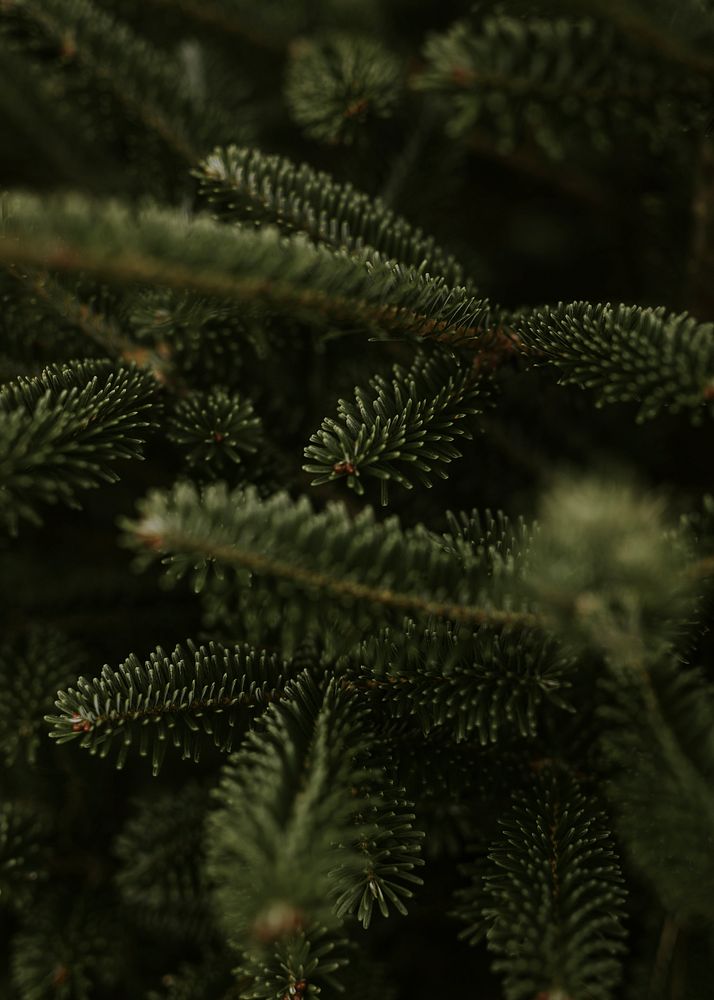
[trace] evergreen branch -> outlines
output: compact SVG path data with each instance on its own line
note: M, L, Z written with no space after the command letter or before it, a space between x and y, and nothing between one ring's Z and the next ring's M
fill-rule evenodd
M693 615L697 579L689 569L691 562L686 536L667 524L662 499L639 492L627 481L609 481L586 478L578 480L561 480L543 497L539 528L530 546L529 562L521 584L535 598L542 613L576 647L601 650L616 664L669 648L683 624Z
M285 239L270 228L258 232L222 226L205 219L186 220L176 211L153 209L137 214L114 203L89 203L75 197L51 204L31 196L16 195L5 199L0 237L0 263L20 264L63 271L84 271L114 282L152 284L253 304L264 309L296 315L320 324L337 322L426 337L451 343L477 341L480 347L513 350L511 338L500 329L489 330L488 304L463 288L451 288L440 278L432 278L416 270L366 253L362 261L311 243L301 236Z
M202 746L210 741L222 751L230 750L236 736L240 737L257 713L282 694L286 681L292 675L290 664L245 645L228 648L216 643L198 647L189 641L185 649L178 645L169 656L159 647L143 664L133 653L114 671L106 664L97 678L78 678L76 688L58 692L55 704L60 714L45 717L52 728L49 734L60 743L75 739L93 754L105 757L115 743L119 743L117 767L123 766L130 749L137 746L141 757L151 754L153 774L158 773L169 743L181 750L183 758L198 760Z
M47 628L36 626L26 635L0 644L0 749L9 767L21 756L30 764L35 764L41 736L45 735L42 720L45 712L49 710L58 689L72 679L83 664L84 656L80 648L60 633Z
M262 443L263 434L260 419L255 416L252 403L237 393L230 393L218 388L208 393L194 392L189 398L178 402L169 424L168 437L181 446L186 447L188 464L197 466L204 477L215 478L233 465L242 464L242 455L255 453Z
M180 793L165 791L137 802L134 812L122 828L115 842L114 851L121 865L116 881L122 899L130 908L135 919L149 929L156 926L164 935L167 931L186 941L205 939L211 927L209 900L203 870L203 826L209 802L207 791L200 786L189 783L181 788Z
M386 629L364 641L342 661L343 668L356 676L355 684L367 687L389 716L413 720L426 734L437 730L457 742L477 738L482 746L516 735L535 738L541 708L545 702L573 711L567 695L575 661L560 651L553 640L537 630L518 628L491 629L483 626L477 631L440 621L421 629L407 619L401 628Z
M68 996L66 987L70 987L73 1000L88 1000L93 993L116 992L125 983L129 954L126 930L119 921L113 901L105 889L101 895L94 895L85 889L82 893L73 892L65 896L45 894L33 907L31 919L24 922L12 940L12 980L15 996L20 1000L34 1000L47 995L48 986L57 997Z
M201 495L190 484L178 484L170 494L153 493L142 503L140 520L126 523L129 543L141 551L144 563L168 553L167 571L173 578L195 573L194 586L200 587L205 571L196 558L234 566L253 574L244 600L253 615L270 621L292 620L294 612L286 616L286 607L298 608L302 635L314 627L325 632L332 615L345 634L390 614L441 617L472 624L532 623L533 619L528 613L478 606L473 602L483 585L482 569L473 562L465 573L463 564L419 528L405 533L394 518L378 523L369 507L352 520L343 506L334 504L316 515L305 497L295 502L282 493L262 501L254 488L229 492L222 483L207 487ZM326 607L314 600L316 595L331 599Z
M39 31L54 44L65 61L90 78L94 85L107 87L114 98L129 116L138 118L149 131L156 134L184 162L195 163L201 156L194 143L215 130L217 115L214 107L202 106L188 87L178 67L159 51L134 34L131 29L88 0L13 0L8 15L35 33Z
M485 932L489 949L495 954L494 970L505 974L505 1000L530 1000L534 997L588 997L594 1000L609 1000L620 977L625 894L620 871L604 815L594 810L574 780L548 771L526 795L514 794L512 810L500 823L502 831L491 847L481 882L462 894L462 918L476 922L464 934L475 942Z
M593 305L580 302L537 310L523 319L518 328L525 348L559 369L563 383L594 389L598 392L598 405L613 402L639 402L638 420L643 421L666 409L673 413L689 410L694 420L700 420L703 412L714 401L714 324L699 322L685 313L677 315L668 313L663 306L655 309L630 306Z
M201 163L194 173L200 180L202 193L213 207L219 219L227 221L251 221L258 225L270 223L289 233L296 231L304 232L313 242L354 253L370 246L382 256L445 278L450 285L462 282L462 270L456 261L435 244L434 240L386 207L381 201L356 190L351 184L339 184L328 174L314 169L303 163L298 166L284 157L267 155L250 148L230 146L217 149Z
M711 891L714 880L714 862L710 848L714 829L714 795L711 788L714 771L714 741L711 727L714 693L711 685L700 672L685 668L671 656L653 663L633 662L621 665L605 683L608 700L600 712L607 725L604 737L604 750L612 768L609 792L617 811L618 830L627 847L630 860L655 888L665 908L680 923L714 920L714 904Z
M431 36L426 45L427 68L414 81L416 87L444 95L448 116L447 129L453 136L468 135L475 126L483 126L497 137L498 151L510 152L527 138L532 139L549 155L561 159L566 153L564 137L580 136L599 149L611 142L613 131L639 132L656 147L681 135L682 127L701 127L711 98L711 85L701 74L685 73L681 67L642 50L611 23L585 18L527 16L511 17L498 10L482 16L477 26L460 20L445 34Z
M14 532L21 517L38 522L37 504L61 502L77 506L76 491L98 486L102 482L114 482L119 478L112 466L117 459L141 458L144 429L153 426L145 413L154 401L154 386L147 376L135 369L113 369L108 362L89 361L49 366L37 377L22 377L0 388L0 411L5 416L0 431L0 516Z
M341 962L329 954L310 956L315 941L338 934L340 923L331 906L331 871L351 840L352 788L361 782L365 770L353 761L365 741L360 715L332 679L321 690L306 672L293 683L291 700L269 711L262 732L249 735L243 747L224 767L219 792L220 807L210 815L207 830L208 873L214 884L217 910L235 946L245 953L258 979L250 996L277 996L294 989L297 976L313 985L327 978L328 984ZM306 949L310 962L292 960L286 969L277 960L276 947ZM272 986L273 992L268 992L268 982L283 979Z
M331 33L318 40L306 38L290 48L285 87L285 97L293 119L308 137L323 143L351 145L359 141L368 127L377 121L391 118L403 90L403 73L398 59L378 40L370 35L361 36L354 33Z
M326 418L305 449L305 471L318 474L311 484L316 485L346 477L348 486L360 494L364 491L360 477L371 476L381 479L383 504L387 502L387 484L390 479L411 490L410 472L423 486L430 487L432 470L445 479L449 475L443 466L463 455L453 441L459 437L471 439L471 417L481 412L483 386L465 360L452 355L418 355L409 370L394 366L392 383L378 375L370 380L371 399L359 386L355 390L356 403L339 400L337 419Z

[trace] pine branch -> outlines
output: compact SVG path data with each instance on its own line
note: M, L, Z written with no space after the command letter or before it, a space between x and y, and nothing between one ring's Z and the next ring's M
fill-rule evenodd
M207 791L198 785L188 783L179 792L165 791L137 802L133 814L122 828L115 842L114 851L121 865L116 881L122 900L130 909L134 919L149 930L157 930L162 936L170 934L186 942L205 941L212 929L208 894L203 871L203 827L209 804Z
M431 484L430 472L446 479L448 474L444 466L463 455L453 441L458 438L471 439L472 417L481 412L484 386L465 359L452 355L430 355L418 354L409 370L395 365L391 383L379 375L369 381L371 399L359 386L355 390L355 403L339 400L337 419L326 418L305 449L306 471L317 475L312 486L346 477L348 486L359 494L363 493L362 477L372 476L380 479L383 505L387 503L387 484L391 480L411 490L413 477L428 488Z
M574 780L548 771L526 795L514 794L513 807L500 823L502 831L491 847L481 883L462 893L462 919L475 922L464 935L476 942L485 932L489 949L495 954L493 968L505 976L505 1000L530 1000L534 997L588 997L594 1000L610 1000L620 977L620 954L623 950L624 897L623 882L604 814L594 810Z
M336 679L324 680L320 686L306 673L292 684L291 697L268 712L263 731L249 736L243 749L225 767L220 789L221 808L208 819L208 868L214 882L218 911L257 979L250 996L265 997L289 993L299 975L304 982L304 991L339 968L333 958L325 969L306 958L277 965L281 952L313 950L315 943L335 937L345 916L355 911L366 928L375 904L386 917L390 904L403 914L404 900L412 895L409 886L422 881L412 873L419 860L419 833L412 830L410 809L378 768L368 763L375 749L366 728L364 711Z
M193 392L189 398L179 402L169 422L168 437L186 450L187 463L195 467L201 478L216 478L233 466L242 464L244 454L254 454L263 442L262 426L259 418L255 416L252 402L237 393L229 393L222 389L217 388L208 393Z
M633 306L594 305L580 302L535 311L517 324L525 350L559 369L562 383L597 390L599 405L615 402L636 402L640 404L638 421L649 419L665 409L672 413L689 412L694 421L700 421L705 410L711 411L714 398L714 324L699 322L685 313L677 315L668 313L664 307L652 309Z
M344 506L334 504L316 515L305 497L295 502L282 493L262 501L254 489L228 491L222 483L207 487L201 495L190 484L178 484L170 494L153 493L141 504L139 520L125 523L129 543L140 551L143 564L170 555L164 562L171 580L190 575L197 590L205 584L205 560L238 568L245 574L235 598L254 622L282 624L284 641L293 643L313 629L333 640L359 635L359 631L387 618L406 614L445 618L472 624L532 623L529 613L476 605L475 599L483 593L484 575L476 561L467 568L422 528L404 532L395 518L378 523L369 507L352 520Z
M281 238L274 230L231 229L200 218L188 222L176 211L153 209L137 214L114 203L89 203L75 197L50 203L30 196L14 195L5 199L0 239L0 262L67 271L84 271L104 279L125 284L153 284L250 304L272 312L284 312L318 324L337 323L421 336L452 343L475 341L483 349L513 350L512 339L499 328L490 330L488 304L463 288L450 288L443 279L426 276L414 269L366 253L362 261L309 243L304 237Z
M698 128L704 123L712 86L701 73L684 72L680 66L641 49L612 23L586 18L528 16L512 17L498 11L482 16L476 27L466 21L458 22L446 33L429 37L426 47L427 69L415 79L415 87L440 94L448 117L447 130L452 136L468 135L476 125L495 135L498 151L509 152L531 137L549 157L563 158L568 148L563 137L579 139L601 149L612 142L613 133L639 134L657 148L682 136L682 128Z
M548 622L576 648L602 651L613 664L624 663L667 650L695 611L697 581L685 535L667 523L663 499L637 491L628 481L585 479L557 481L542 500L539 531L534 535L522 584Z
M293 119L309 138L328 144L353 145L362 139L367 129L377 121L391 118L403 91L403 72L398 59L379 41L372 36L353 33L332 33L318 40L306 38L290 48L285 88L285 97Z
M131 29L88 0L14 0L4 16L19 24L34 39L39 32L46 42L55 46L61 58L95 87L105 87L130 118L138 119L149 132L156 134L167 147L184 162L194 163L200 158L201 144L216 139L221 119L214 105L202 105L188 87L178 65L133 33Z
M214 642L198 648L189 641L185 650L179 645L169 656L159 647L144 664L133 654L114 671L106 665L98 677L77 679L77 687L58 692L56 704L58 714L45 717L51 728L50 735L60 743L75 739L93 754L105 757L115 744L119 743L117 767L123 766L131 747L137 748L141 757L151 755L154 776L158 773L169 743L181 751L183 759L198 760L202 746L211 743L223 751L230 750L235 738L240 738L257 714L273 700L280 697L292 672L290 664L244 645L228 648Z
M547 703L573 711L567 694L575 661L560 651L552 639L533 629L514 628L497 631L484 626L477 631L440 622L422 629L407 619L401 628L387 629L361 643L342 663L354 678L355 685L367 688L388 716L413 721L425 733L440 732L457 742L477 739L482 746L518 735L528 738L536 737L541 707Z
M712 686L700 672L686 668L672 656L657 662L624 665L605 681L608 702L600 711L607 725L603 747L612 770L609 793L617 811L618 828L632 863L654 887L667 911L681 924L714 920L714 905L711 888L714 883L714 864L711 847L714 825L714 795L711 790L714 773L714 743L711 726L714 697Z
M221 220L236 222L252 221L257 225L274 224L287 233L304 232L313 242L354 253L368 246L385 257L442 277L450 284L461 284L462 268L428 236L386 207L381 201L356 190L351 184L339 184L330 175L303 164L297 165L283 157L267 155L255 149L230 146L217 149L203 161L194 173L200 180L202 193Z
M22 377L0 388L0 411L5 416L0 430L0 516L14 532L21 517L39 523L38 505L60 502L77 507L76 492L119 479L113 465L118 459L141 458L144 431L153 425L146 412L154 401L155 382L136 369L115 369L106 361L88 361L47 367L37 378Z
M245 953L244 967L257 978L250 997L273 997L288 992L298 979L319 985L322 979L332 986L334 974L344 962L331 954L340 923L332 911L330 874L350 839L351 816L354 806L351 790L365 772L352 761L365 740L360 730L361 718L332 680L321 691L306 673L294 684L292 701L269 712L262 733L248 736L242 750L225 765L219 791L220 808L211 814L207 830L208 873L214 884L217 911L235 946ZM290 962L280 962L281 952L288 952Z
M84 655L78 645L52 629L36 626L26 635L0 644L0 748L9 767L21 756L30 764L35 764L41 736L44 736L43 716L50 709L57 690L72 679L84 663Z

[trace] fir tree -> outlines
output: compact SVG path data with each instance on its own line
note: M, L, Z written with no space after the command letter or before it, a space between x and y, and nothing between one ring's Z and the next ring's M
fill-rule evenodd
M710 997L714 968L714 651L711 638L714 523L711 468L714 395L714 6L710 0L498 0L410 4L402 0L0 0L0 995L16 1000L407 1000L697 1000Z

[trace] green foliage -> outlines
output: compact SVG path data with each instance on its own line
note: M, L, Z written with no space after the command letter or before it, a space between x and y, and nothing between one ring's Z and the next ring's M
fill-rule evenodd
M428 355L419 353L408 370L395 364L391 382L379 375L370 379L370 394L358 387L355 391L355 403L339 400L337 419L326 418L305 449L306 471L317 475L312 486L346 477L348 486L359 494L363 493L362 477L371 476L380 479L383 503L387 503L387 484L391 480L411 490L413 484L409 474L424 486L431 486L431 472L447 479L446 465L463 455L453 440L472 437L470 418L481 412L483 385L465 359L451 354Z
M541 705L549 702L560 708L572 708L568 695L573 664L572 658L560 652L551 637L533 629L504 629L500 631L484 626L476 631L440 621L421 629L413 621L406 620L400 628L387 629L363 641L346 660L346 666L357 673L356 683L373 691L380 704L397 717L412 720L427 733L437 730L457 742L477 739L484 746L516 735L533 738L537 732Z
M257 651L245 644L228 648L212 642L205 648L188 641L185 648L178 646L169 656L159 647L143 664L133 653L115 671L105 664L100 675L93 678L79 677L76 688L58 692L56 704L59 714L45 717L52 727L50 735L61 743L76 739L91 753L105 757L115 744L119 743L117 766L122 767L131 748L136 746L141 756L151 755L153 774L158 773L169 743L181 751L183 758L197 760L203 745L210 742L223 751L230 750L235 737L248 727L255 716L280 694L291 672L290 665L276 656Z
M119 479L113 465L118 459L142 457L143 436L151 425L146 412L155 397L155 385L148 376L134 368L115 369L110 363L89 361L48 367L36 378L22 377L0 388L0 412L4 415L0 433L0 518L14 533L21 518L39 523L38 505L61 502L77 507L76 492Z
M462 272L458 263L435 244L434 239L395 214L380 201L357 190L349 183L339 184L327 173L315 170L303 162L299 167L285 157L267 155L255 149L235 146L217 149L201 163L195 174L201 183L201 191L221 220L236 222L252 221L257 225L274 224L287 233L303 232L314 242L355 253L368 246L383 256L443 277L451 284L461 284Z
M325 143L350 145L362 138L365 128L374 122L392 117L400 97L402 72L398 60L377 40L366 36L334 34L321 39L301 39L292 46L286 82L286 100L295 121L310 138Z
M44 714L51 708L53 699L58 689L69 681L84 664L85 655L78 645L56 631L36 626L27 635L0 643L0 749L9 767L18 759L34 765L41 739L45 738Z
M96 994L96 988L118 989L122 980L122 931L108 905L85 894L84 898L74 901L52 897L44 899L40 906L34 907L30 919L15 937L12 959L12 978L18 1000L88 1000Z
M169 438L186 449L186 456L188 464L198 467L200 478L215 478L243 461L242 455L256 453L261 443L262 432L260 420L255 414L251 401L236 393L228 393L225 389L217 388L206 394L194 393L190 398L179 401L170 420L168 434Z
M547 770L525 795L515 794L512 808L500 822L501 831L490 848L480 884L473 885L462 897L462 918L478 922L465 933L473 941L486 934L488 946L495 956L493 968L503 974L506 1000L530 1000L537 995L552 997L591 997L595 1000L609 1000L620 978L620 955L624 950L624 898L623 881L605 815L594 809L574 779Z
M114 282L161 285L242 303L318 323L357 324L373 329L404 332L458 342L487 338L489 318L488 303L463 288L450 288L444 280L369 254L359 259L311 244L303 235L286 240L270 227L260 230L229 228L198 217L188 222L180 212L155 208L136 213L114 203L93 203L74 197L51 203L30 196L14 195L5 199L0 230L0 260L72 271L82 270Z
M615 402L635 402L639 404L638 421L644 421L665 410L671 413L689 412L693 420L700 421L706 411L711 412L714 398L714 324L700 322L685 313L675 315L662 308L647 309L631 306L594 305L580 302L537 310L523 319L522 338L527 351L532 352L537 363L548 363L557 368L562 383L596 390L598 406Z
M218 913L233 944L247 955L252 971L266 981L277 977L285 993L297 978L328 979L338 966L331 956L333 940L321 941L329 928L339 926L330 904L332 871L336 864L346 869L350 859L354 870L356 857L340 861L351 838L351 819L355 806L350 789L363 779L364 770L353 761L363 746L360 718L333 680L322 691L304 674L293 691L293 703L272 708L262 732L249 735L241 751L225 766L219 792L220 807L210 815L207 832L208 872L214 882ZM278 995L258 985L252 996Z
M473 624L529 621L529 616L475 605L485 575L478 559L466 564L420 526L404 531L395 517L378 523L371 508L366 508L352 519L344 506L334 503L316 514L305 496L294 502L285 494L277 494L264 501L254 489L228 491L223 483L209 486L201 493L188 483L180 483L169 493L152 492L141 504L139 520L125 523L129 543L140 551L140 566L161 557L171 581L188 576L197 592L205 587L208 576L207 561L241 570L235 599L245 614L245 627L264 630L280 626L283 643L292 647L313 629L338 647L377 621L410 614L427 617L438 616Z
M450 136L467 138L477 127L484 130L502 153L534 141L548 155L560 159L578 143L604 150L617 136L622 140L633 134L657 147L681 137L683 130L702 126L711 96L711 84L703 76L685 71L633 41L608 20L569 16L509 15L498 9L455 23L447 32L430 36L425 49L427 68L417 79L418 87L441 95Z
M180 796L168 790L136 802L134 811L116 839L115 852L120 863L117 884L122 899L130 908L136 921L149 929L154 928L161 934L172 933L186 941L203 940L210 925L210 911L203 873L203 827L208 801L208 794L201 786L189 783L182 788Z
M133 32L130 27L86 0L12 0L8 15L16 22L15 39L22 38L29 50L50 50L62 67L59 90L81 105L81 90L99 87L116 103L128 120L141 126L142 131L158 138L162 146L185 163L196 161L207 144L218 141L227 133L228 123L214 103L203 102L192 89L179 64Z
M693 612L693 581L686 573L688 554L684 541L667 526L663 502L657 497L639 495L628 482L592 479L559 481L543 499L540 526L532 543L525 586L532 591L553 624L577 644L601 649L616 663L638 662L645 649L659 650L671 640L683 619Z
M607 683L608 701L601 710L607 726L603 745L612 770L609 792L617 810L617 826L633 864L654 887L663 904L677 923L712 923L714 910L711 888L714 883L714 862L710 848L714 827L714 795L711 788L714 771L714 742L710 720L714 698L711 684L701 673L678 663L672 657L621 672Z

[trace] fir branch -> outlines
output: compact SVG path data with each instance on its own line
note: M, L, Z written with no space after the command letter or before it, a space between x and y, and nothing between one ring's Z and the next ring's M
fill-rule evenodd
M665 408L672 413L689 412L694 420L701 420L704 410L711 410L714 397L714 323L702 323L685 313L677 315L669 313L663 308L600 305L579 302L536 310L516 324L526 350L559 369L562 383L597 390L599 405L614 402L636 402L640 404L638 421L649 419Z
M655 888L665 908L679 924L714 920L714 905L711 888L714 883L714 863L710 846L714 829L714 795L711 788L714 771L714 742L711 725L714 696L712 686L699 671L686 668L671 655L658 661L623 664L603 681L608 698L600 713L606 725L602 744L612 772L608 792L616 808L619 833L625 843L631 862Z
M448 474L444 466L463 455L453 441L458 438L471 439L472 417L481 412L484 386L465 359L445 353L441 355L418 354L409 370L395 365L391 383L379 375L370 380L371 399L359 386L355 390L355 403L339 400L337 419L326 418L305 449L306 471L317 475L312 486L346 477L348 486L360 494L364 492L361 477L372 476L380 479L383 505L387 503L387 482L393 481L411 490L413 477L428 488L431 484L430 472L446 479Z
M346 849L340 845L350 843L353 806L352 788L362 780L364 769L353 762L363 745L362 718L332 680L321 689L305 673L293 684L291 701L268 712L262 733L249 735L241 751L225 765L219 790L219 808L210 815L207 830L208 873L214 884L217 911L235 946L247 955L248 965L259 978L250 997L275 996L294 988L297 975L314 985L327 978L328 985L341 962L335 962L329 948L341 925L331 906L331 871ZM279 962L280 950L296 948L307 953L300 961ZM314 946L327 936L328 952L314 954ZM272 986L273 993L266 988L271 981L283 979Z
M296 165L285 157L267 155L250 148L231 146L217 149L201 163L194 173L200 181L203 195L213 207L219 219L227 221L253 221L256 225L270 223L289 233L296 231L304 232L313 242L354 253L368 246L385 257L421 269L434 276L443 276L450 285L462 283L462 271L456 260L436 245L434 240L386 207L381 201L356 190L351 184L339 184L328 174L304 164Z
M489 329L489 304L463 288L450 288L442 278L431 278L414 269L366 253L362 261L312 244L298 236L286 240L273 230L229 229L201 218L187 222L180 213L152 208L139 215L114 203L91 203L75 198L49 203L32 197L17 195L4 199L0 240L0 262L37 266L59 271L83 271L119 283L155 284L246 303L301 317L316 323L334 322L411 334L451 343L475 341L480 348L512 351L512 339L499 328Z
M13 0L9 15L20 24L29 26L31 33L39 32L56 46L64 61L89 77L95 85L107 87L114 98L130 116L138 118L149 131L156 134L183 162L195 163L200 157L200 146L196 148L195 141L215 129L216 107L202 107L188 87L177 65L134 33L130 28L87 0Z
M413 721L425 734L437 731L458 742L477 738L482 746L518 735L531 739L536 735L541 707L548 703L573 711L568 695L575 660L560 651L553 639L536 630L519 628L492 629L485 626L476 631L441 621L422 629L407 619L400 628L386 629L364 641L342 661L342 667L355 677L355 685L366 687L389 716Z
M162 935L168 933L183 941L205 940L214 929L211 921L209 901L204 872L203 827L209 803L207 791L197 784L188 783L177 793L167 790L136 802L132 815L122 828L115 842L114 851L120 863L116 883L123 901L130 909L135 920L148 929L158 929Z
M59 713L45 718L52 728L49 735L61 743L75 739L93 754L105 757L115 743L119 743L117 766L122 767L131 748L138 746L140 756L151 756L154 776L158 773L169 743L181 751L183 759L198 760L203 745L210 743L226 752L251 724L256 715L275 699L281 697L288 678L294 673L289 663L244 644L229 648L217 643L197 647L189 640L185 649L179 644L169 656L159 647L143 664L133 653L115 671L105 664L99 676L92 678L79 677L76 688L59 691L55 704Z
M285 87L285 97L293 118L308 137L324 143L350 145L359 141L368 127L376 121L391 118L404 88L400 61L375 37L353 33L331 33L320 39L302 39L291 47Z
M501 820L501 833L491 846L481 882L462 894L462 919L476 922L464 934L474 942L485 932L489 949L495 954L494 969L505 976L505 1000L530 1000L534 997L589 997L593 1000L609 1000L620 977L620 955L624 950L624 898L623 881L604 814L594 810L574 779L548 771L526 795L514 794L511 812Z
M189 398L178 403L169 423L168 437L179 445L185 447L187 460L190 465L194 466L202 477L215 478L232 466L242 464L244 454L254 454L264 441L260 418L255 416L252 402L239 394L217 388L208 393L193 392Z
M394 518L379 524L368 507L352 520L343 506L332 503L323 513L315 514L306 498L294 502L282 493L262 501L254 489L228 491L222 483L207 487L201 495L190 484L178 484L170 494L153 493L142 503L140 520L125 523L129 542L140 551L143 563L168 554L167 571L174 580L189 573L198 588L206 575L201 561L210 560L249 571L252 577L244 608L262 621L300 622L301 636L316 626L323 633L331 623L348 633L386 615L409 613L429 617L441 617L472 624L532 623L529 613L475 605L475 597L482 595L483 573L473 562L464 573L464 565L421 528L405 533ZM331 599L326 608L314 601L316 594Z
M578 136L597 148L607 147L615 132L639 133L656 147L681 136L682 127L699 128L704 122L712 88L701 74L684 73L681 67L642 51L611 23L588 18L546 17L539 16L511 17L498 10L483 16L476 28L466 20L457 22L446 33L429 37L426 46L427 67L414 81L417 88L441 94L449 117L446 126L452 136L468 135L475 126L482 126L495 135L498 151L509 152L530 138L553 158L563 158L567 149L564 139Z
M89 361L48 367L37 377L22 377L0 388L0 411L4 416L0 434L0 516L14 532L21 517L39 523L38 504L61 502L77 506L76 492L119 479L113 465L118 459L141 458L144 430L153 426L146 413L154 400L154 386L151 379L136 369L114 369L107 361Z
M0 749L10 767L20 756L30 764L35 764L41 736L45 735L42 720L45 712L49 710L58 689L72 679L86 660L80 647L60 633L48 628L36 626L27 635L7 640L0 645Z

